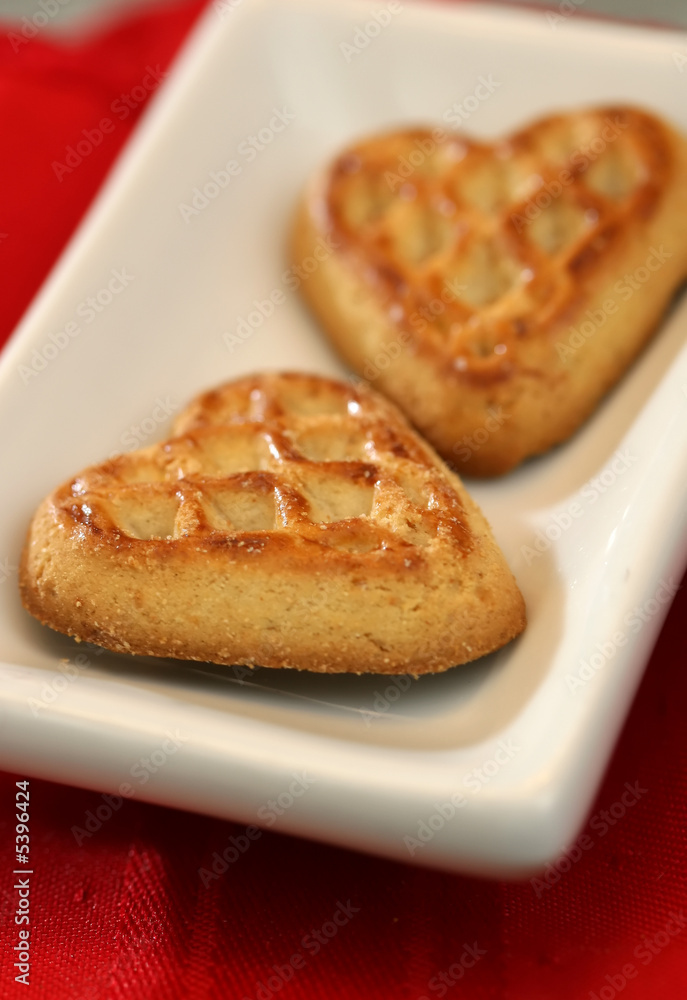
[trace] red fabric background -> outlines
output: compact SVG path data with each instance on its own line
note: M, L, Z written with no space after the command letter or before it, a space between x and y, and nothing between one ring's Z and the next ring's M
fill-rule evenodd
M197 873L242 830L240 826L129 800L81 847L69 830L103 802L96 793L31 781L32 893L32 965L30 990L14 983L13 947L18 941L14 921L14 781L27 776L0 775L0 997L36 996L58 1000L177 1000L304 998L396 1000L436 997L511 1000L612 1000L612 996L674 1000L687 996L687 927L665 924L687 904L687 766L684 736L687 705L686 641L687 587L677 596L594 809L597 819L586 831L594 845L551 886L492 882L425 871L267 832L223 876L204 887ZM49 44L42 36L20 46L0 35L0 176L0 251L3 277L0 310L0 342L8 335L53 263L136 120L139 108L60 182L51 166L104 116L112 117L112 101L141 83L148 66L166 66L199 10L198 0L138 17L72 48ZM626 781L647 790L605 834L598 814L620 800ZM339 905L351 902L350 919L315 953L304 937L331 921ZM435 978L459 960L466 944L486 952L473 967L442 990ZM298 952L306 963L289 975L285 965ZM637 975L624 982L623 966L635 967ZM657 937L652 955L642 942Z

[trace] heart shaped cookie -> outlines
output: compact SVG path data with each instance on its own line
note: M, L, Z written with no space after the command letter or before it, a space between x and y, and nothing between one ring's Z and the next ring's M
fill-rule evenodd
M526 624L522 597L484 518L459 481L412 430L394 406L371 390L314 376L289 374L246 377L200 397L180 416L171 440L111 459L72 478L43 501L30 526L19 575L24 606L45 625L119 652L329 672L423 673L443 670L497 649L518 634Z
M652 334L672 294L687 272L687 143L654 115L629 107L607 107L548 117L494 145L469 141L462 134L423 129L377 136L346 149L310 184L298 214L291 252L302 292L343 357L357 372L394 400L447 461L470 475L496 475L568 438L595 408Z

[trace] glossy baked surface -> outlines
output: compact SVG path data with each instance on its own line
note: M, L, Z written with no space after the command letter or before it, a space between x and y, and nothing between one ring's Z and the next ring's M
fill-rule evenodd
M422 673L443 670L497 649L525 627L524 603L484 518L459 481L414 433L393 405L371 390L317 376L260 374L233 382L198 397L178 419L174 438L84 470L43 501L30 529L19 578L25 604L41 621L69 634L122 652L332 672Z
M301 289L344 357L398 404L443 455L468 474L499 474L570 436L620 376L654 330L662 310L687 271L687 238L679 221L687 210L687 143L657 116L632 107L610 105L542 118L494 143L472 141L463 133L428 128L384 133L346 148L311 186L296 225L292 255L296 261L324 234L337 249ZM502 429L471 459L462 458L461 437L482 432L495 407L503 411Z

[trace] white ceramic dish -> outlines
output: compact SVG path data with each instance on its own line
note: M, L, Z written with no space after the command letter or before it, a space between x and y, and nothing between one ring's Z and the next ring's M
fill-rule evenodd
M550 109L615 100L645 103L687 128L684 82L673 54L684 49L683 35L587 22L577 15L554 31L543 14L478 5L337 5L298 0L227 0L222 10L209 10L95 205L3 356L0 383L2 479L0 622L0 767L114 793L124 783L140 798L285 830L401 859L484 874L519 875L540 867L573 840L592 800L668 606L666 583L679 580L687 550L682 489L687 478L687 361L684 304L674 310L649 350L583 430L566 446L499 481L472 485L521 584L529 609L530 626L518 643L475 664L412 683L372 677L326 677L259 671L250 682L224 668L98 655L40 627L19 607L15 569L30 512L46 492L84 464L165 433L170 410L204 387L252 369L286 367L341 374L342 369L286 282L283 240L295 200L310 171L350 138L396 123L435 121L474 92L481 76L498 83L466 123L474 134L491 137ZM277 289L285 298L233 352L222 338ZM232 159L239 167L194 215L182 208ZM573 685L583 660L589 664L587 682ZM178 747L164 735L178 730Z

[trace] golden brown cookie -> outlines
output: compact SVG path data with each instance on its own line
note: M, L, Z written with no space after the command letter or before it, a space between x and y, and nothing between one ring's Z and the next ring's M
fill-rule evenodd
M655 116L631 107L607 107L547 117L493 145L471 141L461 134L422 129L376 136L347 148L309 186L296 220L292 249L293 262L317 260L299 287L341 354L354 369L395 402L448 462L470 475L497 475L567 439L593 411L650 337L687 269L687 142Z
M42 503L30 526L19 576L24 606L47 626L119 652L328 672L422 673L440 671L498 649L526 626L523 599L484 518L459 481L413 431L393 405L370 390L313 375L258 375L236 381L198 398L178 420L172 439L91 467L61 486Z

